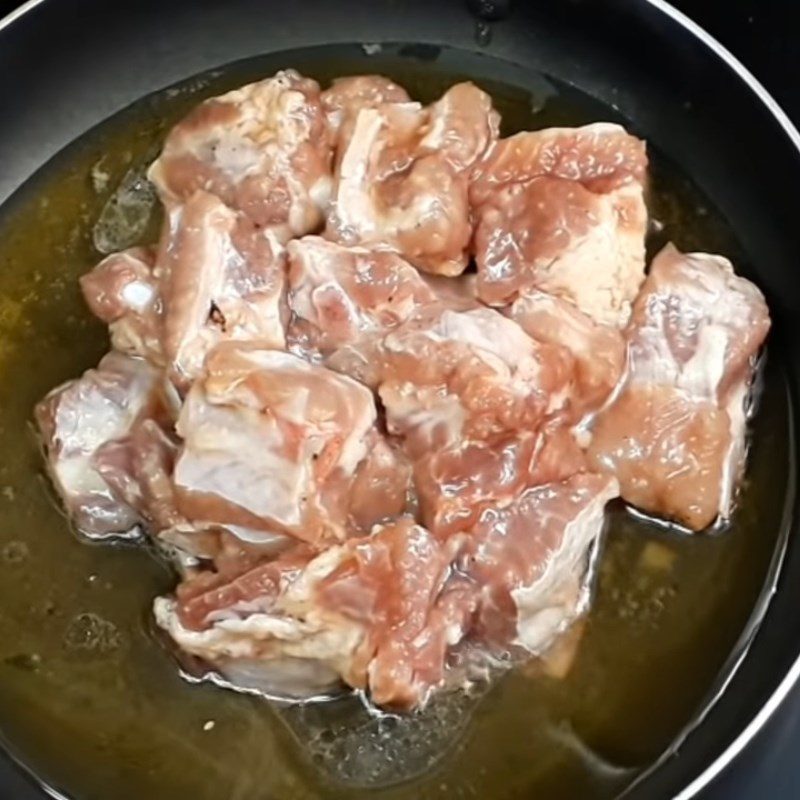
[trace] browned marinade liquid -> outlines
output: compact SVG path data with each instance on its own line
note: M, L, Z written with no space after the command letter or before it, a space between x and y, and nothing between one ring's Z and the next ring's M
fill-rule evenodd
M202 800L338 798L611 798L645 770L695 717L723 675L726 663L762 594L779 540L790 466L788 392L778 357L767 362L759 411L753 423L748 471L736 516L727 532L686 537L633 518L620 508L612 510L598 572L596 595L575 665L564 680L524 671L508 675L478 701L463 730L443 711L438 724L460 732L457 743L435 769L404 784L369 791L332 785L321 778L274 709L264 700L182 680L171 657L153 635L148 615L152 598L173 585L171 570L140 547L87 545L71 533L45 477L30 417L34 404L55 385L94 365L107 347L106 331L83 307L76 279L100 258L93 246L93 227L105 203L131 168L146 162L173 121L203 98L290 65L326 83L334 76L362 72L387 73L420 100L430 101L459 78L473 78L492 94L504 120L504 132L619 118L613 111L573 90L534 76L517 84L484 80L434 51L369 48L272 56L226 69L144 100L83 137L36 176L0 213L0 654L0 728L7 743L45 781L79 800L160 798ZM759 269L739 250L734 233L690 180L652 151L651 214L665 226L658 243L670 237L680 248L724 253L756 281ZM401 721L387 719L375 759L401 759L413 749ZM349 746L340 726L318 734L330 749ZM281 712L302 733L303 713ZM143 242L154 237L156 219L140 229ZM338 713L332 708L308 711L306 716Z

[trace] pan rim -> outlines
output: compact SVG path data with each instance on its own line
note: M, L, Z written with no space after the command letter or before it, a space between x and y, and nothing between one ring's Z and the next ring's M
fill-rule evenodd
M726 46L689 16L665 0L645 0L646 4L682 28L724 63L761 103L779 126L796 151L800 155L800 131L776 99L753 73ZM673 796L673 800L691 800L695 798L729 767L773 717L791 691L800 681L800 656L798 656L757 713L717 757L677 794ZM45 2L47 0L27 0L23 4L0 19L0 33ZM40 780L18 759L8 752L12 762L20 766L48 796L61 800L66 800L66 796ZM741 658L746 658L747 650Z

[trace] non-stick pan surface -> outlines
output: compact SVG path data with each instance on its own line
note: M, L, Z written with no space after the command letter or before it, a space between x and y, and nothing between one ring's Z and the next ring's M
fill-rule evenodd
M314 0L266 3L261 0L142 0L114 3L101 0L31 2L0 26L0 204L12 195L29 176L77 136L144 95L204 70L267 52L331 43L407 42L409 58L436 60L440 45L511 62L524 69L556 76L619 110L652 143L690 174L734 227L768 299L775 321L770 347L787 369L793 394L800 376L800 294L797 216L800 205L800 137L776 105L736 61L698 29L660 0L543 0L515 3L503 19L487 22L475 16L474 8L494 6L491 2L466 3L461 0ZM749 649L734 655L740 662L722 693L680 747L629 791L632 798L691 797L745 745L800 674L800 541L788 534L786 551L775 553L775 565L782 561L777 587ZM20 789L9 760L0 761L0 796L24 799L43 796L33 782ZM787 533L798 525L796 511L791 503L786 521Z

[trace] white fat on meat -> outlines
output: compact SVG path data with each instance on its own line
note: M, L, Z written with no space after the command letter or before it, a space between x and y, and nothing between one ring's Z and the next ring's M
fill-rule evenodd
M331 145L318 84L292 70L278 72L274 77L250 84L202 103L172 129L167 137L161 154L149 169L149 176L168 208L186 201L199 189L217 195L227 206L243 213L260 227L268 229L282 242L309 232L320 225L327 207L331 185Z
M472 228L469 214L468 191L469 171L496 138L499 120L488 95L470 83L454 85L440 100L426 108L417 103L385 103L363 108L340 129L331 209L326 230L327 237L346 243L393 250L416 266L434 274L459 275L466 268Z
M77 528L86 535L99 537L127 533L142 521L139 512L114 492L97 467L95 456L104 445L127 436L136 423L154 412L160 392L160 374L144 360L112 352L103 358L97 368L89 370L80 378L66 383L50 392L36 407L35 414L47 455L49 470L66 509Z
M474 247L478 270L478 295L491 305L505 305L532 287L569 300L596 322L623 328L629 317L631 304L644 278L644 238L648 219L644 199L644 184L647 161L644 144L616 124L598 123L580 128L558 128L520 133L495 143L477 168L470 189L471 208L476 221Z
M744 278L736 276L728 259L705 254L682 254L670 244L657 255L634 307L628 333L630 370L614 402L598 416L593 426L590 454L596 467L612 471L619 478L624 499L646 512L662 516L696 531L730 515L736 486L744 464L745 406L756 357L770 327L768 308L758 288Z
M367 454L367 442L377 416L371 392L356 382L285 352L259 349L257 345L226 343L216 348L207 359L205 376L193 384L176 427L184 442L175 468L174 481L179 493L181 510L190 519L281 533L313 541L344 536L344 522L337 510L327 507L325 488L353 480L359 465Z
M208 628L196 631L184 625L177 610L177 601L169 598L157 598L154 603L156 623L169 634L182 651L200 658L237 688L293 697L312 696L333 688L351 668L350 663L366 635L363 625L316 604L313 594L317 582L335 570L345 558L346 552L342 547L332 547L310 562L285 588L264 602L261 610L254 597L250 602L251 614L246 603L239 603L239 610L235 607L218 609Z
M542 655L552 644L555 638L586 609L586 583L591 579L590 568L591 551L603 529L605 505L619 495L619 487L613 480L600 487L591 483L591 477L581 479L575 479L569 489L575 493L571 499L576 507L567 512L568 519L559 545L550 558L539 578L532 583L522 584L510 591L517 610L517 636L513 643L536 655Z

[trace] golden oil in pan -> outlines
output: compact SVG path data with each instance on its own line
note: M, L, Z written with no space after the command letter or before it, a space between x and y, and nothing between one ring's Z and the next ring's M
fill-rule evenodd
M82 305L76 279L99 259L92 246L92 227L115 185L156 146L171 123L201 98L290 65L322 80L353 72L380 71L403 83L415 97L428 102L461 76L418 53L333 58L323 51L306 61L275 56L225 70L146 99L84 137L47 167L0 213L0 601L0 725L5 741L42 779L79 800L138 800L142 797L201 800L239 800L371 797L382 798L611 798L659 756L700 709L758 601L779 534L789 468L787 389L779 363L768 362L759 414L754 422L747 480L732 528L722 535L684 536L666 533L617 510L612 515L600 565L596 597L575 665L565 679L516 673L508 676L479 704L457 747L436 771L405 785L369 792L331 788L320 782L266 702L206 685L189 685L179 677L173 660L152 637L148 614L152 598L174 583L169 570L137 547L86 545L73 536L42 473L42 461L30 424L32 406L52 387L94 365L108 346L105 332ZM679 246L722 252L746 267L732 231L685 176L652 154L651 210ZM534 88L480 81L493 95L504 120L504 132L609 119L609 110L577 92L533 79Z

